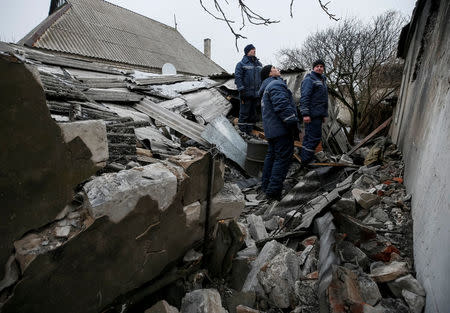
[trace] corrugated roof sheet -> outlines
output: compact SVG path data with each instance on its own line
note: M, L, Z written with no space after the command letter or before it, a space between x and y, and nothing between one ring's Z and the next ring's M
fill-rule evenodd
M201 75L211 75L226 71L204 55L204 54L188 43L176 29L141 15L102 0L66 0L70 8L50 25L46 31L33 43L34 47L41 48L123 63L160 69L166 63L172 63L179 72ZM36 28L20 42L25 42L37 32ZM52 16L47 17L51 20Z

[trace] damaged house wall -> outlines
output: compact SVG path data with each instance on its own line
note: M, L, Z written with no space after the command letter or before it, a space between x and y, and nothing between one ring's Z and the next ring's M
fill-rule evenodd
M417 276L427 291L426 312L447 312L450 307L450 299L447 294L450 289L450 281L445 273L448 273L450 261L449 249L450 235L449 230L450 212L449 208L450 200L449 188L450 184L450 91L450 2L441 0L426 1L420 0L417 4L410 24L403 30L398 53L406 60L399 103L394 114L394 121L391 131L392 137L404 153L405 163L405 180L408 190L412 195L412 206L414 222L414 251Z

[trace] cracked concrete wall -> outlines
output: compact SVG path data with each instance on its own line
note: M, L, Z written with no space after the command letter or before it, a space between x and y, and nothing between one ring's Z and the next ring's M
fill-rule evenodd
M450 298L448 292L450 285L448 275L450 260L449 248L450 236L449 226L450 216L450 51L450 1L418 1L412 23L411 38L405 64L399 104L397 105L391 130L392 137L404 153L405 165L405 180L408 190L412 195L412 205L414 224L414 252L417 277L427 291L426 313L447 312L450 307Z
M80 138L76 137L70 143L65 143L58 125L51 119L42 87L32 70L13 57L5 55L0 55L0 147L0 279L4 278L4 266L14 250L13 242L19 239L28 231L42 227L55 219L56 215L61 211L72 198L73 188L94 173L97 169L90 159L92 154Z

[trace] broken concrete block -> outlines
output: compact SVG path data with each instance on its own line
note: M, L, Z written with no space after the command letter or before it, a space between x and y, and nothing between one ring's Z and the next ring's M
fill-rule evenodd
M360 293L358 281L356 274L346 268L338 266L333 266L333 271L332 280L328 288L328 297L330 312L334 313L355 312L361 312L363 309L363 299Z
M266 243L258 256L252 264L252 268L250 272L247 276L241 291L255 291L260 294L264 294L265 295L264 291L260 285L258 279L257 275L266 265L269 261L279 254L282 249L287 249L286 247L274 240L270 241L271 242Z
M146 312L143 313L179 313L178 309L175 307L171 306L164 300L162 300L157 303L150 308L144 311Z
M209 153L194 147L189 147L180 155L172 157L168 160L180 166L181 166L189 177L185 188L185 192L183 198L184 204L187 205L197 201L201 202L206 200L208 196L208 187L210 171L209 166L211 158ZM222 159L216 159L215 164L214 177L213 194L215 194L221 190L224 185L223 177L224 173L224 165Z
M386 310L384 308L380 307L374 307L368 304L364 304L363 308L363 312L361 313L386 313Z
M110 220L116 223L126 217L128 213L134 209L140 198L148 196L159 203L159 208L162 212L171 204L177 192L177 179L173 173L165 166L158 163L128 170L121 171L117 173L110 173L97 177L85 184L83 188L87 196L90 213L94 218L98 218L102 216L108 216Z
M407 290L402 290L402 294L411 311L411 313L421 313L425 304L425 297L416 294Z
M302 266L306 260L309 255L309 253L313 250L314 246L315 245L308 245L302 252L300 255L299 260L300 265Z
M43 88L40 82L37 70L27 66L19 61L13 61L7 57L0 57L0 64L0 92L1 96L0 115L0 144L2 153L0 153L0 201L1 205L0 216L2 223L0 230L0 280L4 277L4 266L10 257L14 242L31 230L40 228L54 220L55 216L61 211L72 198L74 188L97 171L98 167L91 160L91 153L89 149L80 138L65 143L60 129L50 116Z
M216 220L230 219L238 217L241 213L245 206L245 197L237 185L232 183L226 183L223 187L214 197L211 202L210 216Z
M199 289L186 294L182 301L180 313L226 313L227 311L222 307L222 303L220 295L218 291L214 289Z
M398 278L398 277L406 275L409 271L406 262L398 262L394 261L394 262L376 267L371 269L371 273L370 276L377 282L387 282L392 281Z
M64 140L67 143L73 140L74 138L79 137L89 149L92 155L91 160L96 164L103 163L107 161L109 157L107 135L105 122L101 120L89 120L87 121L80 121L65 123L59 123L58 125L62 132Z
M368 305L374 306L380 301L382 297L377 284L370 276L364 273L360 273L358 276L358 281L360 293L365 303L370 304Z
M249 225L249 231L252 238L256 241L262 240L267 238L268 234L264 225L264 223L261 216L253 215L255 214L251 214L247 216L247 221Z
M278 216L273 216L270 220L266 221L264 221L264 224L266 228L269 232L272 231L273 231L279 228L283 225L284 219Z
M353 197L354 197L358 204L362 207L366 209L368 209L379 202L379 199L377 195L366 192L364 190L358 189L353 189L352 192Z
M300 277L300 266L299 259L294 250L282 246L278 254L266 263L257 275L259 283L265 291L265 295L276 307L283 308L288 308L297 304L297 298L295 292L295 283Z
M410 274L407 275L402 277L398 278L394 281L389 282L388 285L390 289L396 297L401 297L401 294L402 290L407 290L421 296L425 296L426 294L425 290L424 289L418 281Z

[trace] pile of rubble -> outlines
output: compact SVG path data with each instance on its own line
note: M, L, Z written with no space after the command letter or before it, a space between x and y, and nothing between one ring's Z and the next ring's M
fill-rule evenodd
M5 140L5 150L11 152L1 160L9 181L2 181L7 209L0 211L2 219L11 221L1 230L0 262L5 265L0 277L0 304L2 312L91 312L184 312L415 312L421 312L426 295L413 276L410 199L403 188L401 154L384 138L377 139L371 148L349 149L343 130L334 121L326 127L324 145L337 156L321 151L316 155L319 160L337 165L305 169L294 162L286 180L283 200L279 202L268 201L261 192L258 181L266 144L259 138L242 138L226 116L231 111L234 91L229 80L179 75L159 75L115 68L109 65L48 54L13 45L0 44L0 65L10 80L0 86L7 100L2 112L7 131L16 141ZM293 73L289 80L298 87L303 74Z
M183 283L186 293L179 301L169 298L183 313L198 312L365 312L422 312L425 300L425 291L414 277L412 249L412 221L410 209L411 195L406 194L402 177L403 165L400 152L384 137L376 139L371 149L363 147L356 151L354 159L364 159L367 165L335 168L301 169L295 165L287 178L298 182L294 187L284 191L285 195L281 201L268 202L261 194L256 181L232 175L246 196L246 206L238 220L223 220L217 224L210 246L205 255L196 252L196 262L204 261L204 267ZM177 308L169 306L165 298L145 312L178 312ZM353 159L345 156L349 163Z

